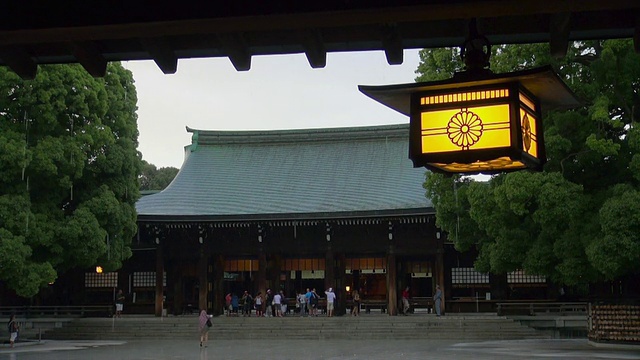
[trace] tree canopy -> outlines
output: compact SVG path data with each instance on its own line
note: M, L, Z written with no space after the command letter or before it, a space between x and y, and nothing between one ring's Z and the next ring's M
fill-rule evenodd
M486 182L458 176L449 177L428 172L425 187L436 208L438 226L447 231L459 251L477 249L476 269L499 274L521 269L530 274L544 275L556 282L571 285L616 279L639 272L640 250L640 131L638 124L640 117L640 55L634 52L632 40L608 40L573 43L564 59L550 58L548 44L506 45L492 47L491 68L496 74L549 64L555 69L581 100L583 105L570 111L544 113L544 136L548 160L542 173L525 171L496 175ZM448 78L463 68L455 49L421 50L417 81L430 81Z
M100 79L92 78L80 65L59 65L41 66L35 80L25 81L6 68L0 68L0 279L21 296L28 297L37 294L41 287L54 281L58 275L73 268L85 268L99 264L108 270L117 269L131 254L130 243L136 231L135 203L139 197L138 176L141 170L141 157L137 150L138 142L136 95L132 74L118 63L108 65L106 76Z
M142 173L139 179L140 185L140 190L164 190L173 180L179 171L179 169L172 167L162 167L158 169L155 165L149 163L143 160L143 164Z

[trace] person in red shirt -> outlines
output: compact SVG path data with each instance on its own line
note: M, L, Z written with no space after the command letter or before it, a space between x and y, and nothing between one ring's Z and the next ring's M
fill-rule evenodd
M408 313L409 307L409 295L410 297L409 291L410 287L408 286L403 290L402 295L402 303L403 305L402 312L405 317Z

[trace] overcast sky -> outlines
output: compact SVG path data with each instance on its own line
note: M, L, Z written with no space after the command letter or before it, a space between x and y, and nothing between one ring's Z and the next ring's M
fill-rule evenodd
M419 61L418 50L405 50L403 65L388 65L383 52L328 53L326 68L312 69L304 55L268 56L253 57L251 70L238 73L227 58L214 58L179 60L177 74L165 76L152 61L130 61L122 64L133 73L138 96L139 149L144 159L160 168L170 166L180 168L184 155L184 147L192 142L184 127L208 130L250 130L361 126L388 124L408 123L409 118L374 101L358 91L357 85L384 85L414 82Z

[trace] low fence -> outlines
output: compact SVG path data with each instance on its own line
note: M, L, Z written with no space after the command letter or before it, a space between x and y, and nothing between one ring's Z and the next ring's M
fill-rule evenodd
M589 304L585 302L500 302L496 304L497 308L496 311L499 316L510 315L526 315L530 316L543 315L558 315L562 316L567 315L587 315Z
M87 305L83 306L0 306L0 316L7 317L13 314L19 317L25 318L42 317L72 317L76 316L80 317L93 316L111 316L114 311L114 307L110 305Z

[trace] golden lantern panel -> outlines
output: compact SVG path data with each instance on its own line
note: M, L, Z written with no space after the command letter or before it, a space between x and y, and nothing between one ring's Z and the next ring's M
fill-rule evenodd
M413 107L414 111L411 115L412 140L411 153L413 162L440 172L469 173L510 171L523 169L529 167L540 167L544 160L539 158L539 150L537 129L542 128L538 122L541 117L536 112L536 101L521 88L518 81L488 86L449 90L445 94L441 91L431 91L423 93L416 93L412 98L417 104Z

